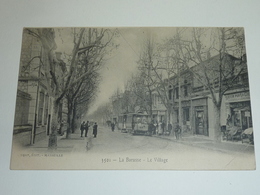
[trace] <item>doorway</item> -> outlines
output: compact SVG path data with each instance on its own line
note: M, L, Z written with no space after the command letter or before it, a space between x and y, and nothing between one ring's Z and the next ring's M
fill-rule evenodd
M198 111L196 111L195 121L196 125L195 123L196 127L196 134L202 135L206 135L206 131L205 133L204 128L205 130L204 125L204 111L202 110Z

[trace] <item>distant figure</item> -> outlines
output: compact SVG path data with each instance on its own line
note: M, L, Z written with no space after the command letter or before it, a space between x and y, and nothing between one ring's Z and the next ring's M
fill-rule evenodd
M85 122L84 120L80 127L81 133L81 137L83 137L83 133L85 129Z
M153 134L155 134L156 135L158 131L158 122L157 120L154 124L154 130Z
M64 125L66 125L65 119L64 121L63 119L60 123L60 127L57 129L59 130L58 132L62 137L64 134Z
M163 131L162 124L161 120L158 125L158 135L162 135Z
M171 134L172 130L172 124L170 123L168 124L168 128L169 136Z
M87 137L88 130L90 125L89 126L89 121L87 121L87 123L85 125L85 137Z
M106 121L106 122L109 128L110 125L111 127L111 121L110 120Z
M165 122L163 121L161 125L162 131L162 135L165 131Z
M181 127L177 124L176 128L175 129L175 134L177 141L180 137L181 133Z
M228 116L226 120L226 125L229 126L231 124L232 120L230 114L228 114Z
M96 122L95 123L93 126L93 135L95 139L97 135L97 128L98 126Z
M150 124L149 122L148 131L150 136L152 136L154 131L155 127L152 121Z
M115 123L112 123L111 126L112 131L114 131L115 127Z

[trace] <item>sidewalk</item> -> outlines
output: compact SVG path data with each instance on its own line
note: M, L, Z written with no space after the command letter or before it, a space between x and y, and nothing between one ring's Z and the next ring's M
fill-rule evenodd
M63 136L57 135L57 149L53 150L56 152L72 152L76 150L78 151L80 147L81 148L84 150L86 150L86 145L88 141L89 138L81 137L80 135L80 131L76 131L76 132L72 134L71 133L69 138L66 138L66 132ZM35 144L28 147L29 148L40 151L44 152L44 151L48 150L48 142L49 136L46 136L46 138L42 140L35 143Z
M250 153L254 153L254 145L247 143L243 143L240 141L226 141L226 140L219 142L215 142L207 137L198 135L183 135L178 141L174 135L168 135L170 136L164 135L153 135L153 137L169 140L174 142L192 146L206 149L211 150L223 152L227 153L232 152L245 153L243 152Z

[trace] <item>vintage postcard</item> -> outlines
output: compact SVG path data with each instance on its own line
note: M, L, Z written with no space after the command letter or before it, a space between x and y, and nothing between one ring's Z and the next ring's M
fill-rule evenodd
M256 170L255 159L253 129L244 29L235 27L196 28L192 27L103 27L85 27L81 28L23 28L22 41L13 136L12 151L10 169L19 170Z

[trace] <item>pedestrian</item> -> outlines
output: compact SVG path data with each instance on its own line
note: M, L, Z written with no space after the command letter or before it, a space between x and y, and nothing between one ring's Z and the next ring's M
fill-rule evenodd
M112 122L111 127L111 128L113 132L115 128L115 124L113 123Z
M152 136L154 129L155 128L153 123L152 120L149 124L148 128L148 132L150 136Z
M181 131L181 127L177 124L175 130L175 134L177 141L180 137Z
M172 124L170 122L168 125L168 130L169 134L168 134L169 136L172 132Z
M87 123L85 125L85 137L87 137L88 130L90 126L89 123L89 121L87 121Z
M85 129L85 122L84 120L80 127L81 133L81 137L83 137L83 133Z
M163 121L161 125L162 127L162 134L164 134L165 130L165 122Z
M155 128L156 126L155 134L158 134L159 128L159 124L157 120L156 119Z
M230 125L232 121L232 119L229 113L228 116L226 120L226 126L230 126Z
M153 126L154 126L153 129L153 135L156 135L157 131L157 122L155 122Z
M93 135L95 139L97 135L97 128L98 126L96 122L95 123L93 126Z
M158 125L158 135L162 135L163 131L162 124L161 120Z

